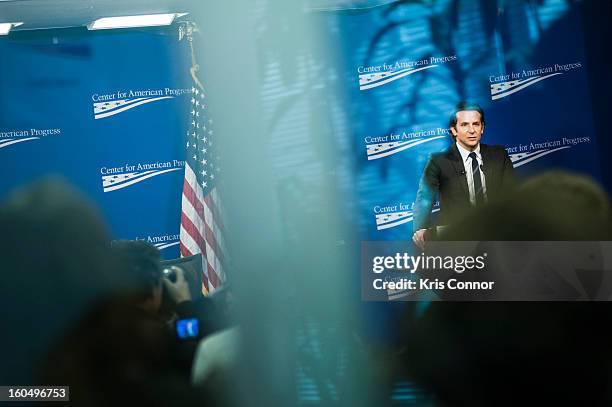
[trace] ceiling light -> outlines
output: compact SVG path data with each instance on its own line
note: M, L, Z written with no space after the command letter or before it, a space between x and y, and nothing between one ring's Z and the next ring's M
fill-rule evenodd
M20 22L16 23L0 23L0 35L7 35L12 28L19 26L23 24L23 22Z
M170 25L176 17L180 17L188 13L173 13L171 14L162 14L144 15L130 16L108 17L98 19L87 25L88 30L108 29L126 28Z

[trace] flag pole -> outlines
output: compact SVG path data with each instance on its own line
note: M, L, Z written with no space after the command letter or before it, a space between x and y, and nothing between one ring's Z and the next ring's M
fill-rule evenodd
M199 32L199 29L196 23L191 21L187 21L182 23L179 27L179 41L185 38L187 38L190 47L191 57L191 62L190 73L192 78L194 82L200 89L200 90L204 91L204 87L197 75L199 71L199 65L196 58L193 42L193 36L195 32Z

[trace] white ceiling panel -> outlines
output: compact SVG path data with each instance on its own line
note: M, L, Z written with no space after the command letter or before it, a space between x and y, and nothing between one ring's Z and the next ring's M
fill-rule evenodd
M0 22L23 22L24 24L13 29L14 31L39 29L83 26L96 19L104 17L165 13L174 13L189 12L193 3L189 0L0 0Z

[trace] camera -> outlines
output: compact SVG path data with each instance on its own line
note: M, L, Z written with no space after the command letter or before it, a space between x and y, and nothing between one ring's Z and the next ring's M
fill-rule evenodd
M177 276L176 267L174 266L170 266L172 267L162 269L162 274L165 279L166 278L174 284L177 280Z

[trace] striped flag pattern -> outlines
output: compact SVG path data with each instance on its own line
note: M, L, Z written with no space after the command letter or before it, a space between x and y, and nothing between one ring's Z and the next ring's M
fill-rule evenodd
M205 112L207 108L204 90L196 85L192 90L189 119L190 123L185 142L186 150L185 175L183 188L180 235L180 252L183 257L190 256L202 252L203 269L202 280L202 291L206 296L220 286L225 279L224 266L224 251L222 211L216 185L219 172L218 158L213 141L212 121Z

